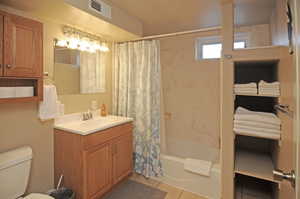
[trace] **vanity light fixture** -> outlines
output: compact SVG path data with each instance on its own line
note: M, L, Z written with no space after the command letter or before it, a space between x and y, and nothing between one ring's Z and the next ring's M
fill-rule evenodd
M107 42L104 42L103 39L98 36L90 34L90 33L83 32L77 29L68 26L64 26L63 31L63 32L67 39L63 40L60 40L56 39L55 41L55 45L60 47L64 47L72 49L76 49L82 51L91 52L89 53L94 53L97 51L107 52L110 50L107 44Z

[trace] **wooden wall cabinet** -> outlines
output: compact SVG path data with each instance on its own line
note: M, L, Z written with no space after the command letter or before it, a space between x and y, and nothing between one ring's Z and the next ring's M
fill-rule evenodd
M43 51L42 41L43 37L42 32L43 28L42 23L14 15L10 14L4 16L4 72L4 76L11 77L41 77L42 66L43 58L42 59Z
M111 189L115 185L131 174L133 166L133 159L132 155L133 151L132 132L132 123L128 123L85 136L68 132L55 129L54 141L55 169L55 181L57 184L60 175L64 175L64 186L71 188L76 192L76 198L81 199L94 199L99 198Z
M0 87L33 86L34 88L34 97L30 97L26 99L22 98L14 98L0 99L0 103L6 102L35 101L43 100L43 28L43 24L39 22L12 14L0 11Z

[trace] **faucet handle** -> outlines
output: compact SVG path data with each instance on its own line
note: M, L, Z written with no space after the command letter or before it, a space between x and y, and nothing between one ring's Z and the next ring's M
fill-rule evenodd
M87 118L86 117L86 113L82 113L82 120L86 120Z
M93 118L93 114L90 110L90 108L87 113L88 117L88 119L92 119Z

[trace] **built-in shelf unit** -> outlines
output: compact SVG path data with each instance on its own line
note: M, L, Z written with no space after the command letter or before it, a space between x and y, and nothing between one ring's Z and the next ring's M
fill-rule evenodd
M254 131L249 133L235 133L235 156L234 160L235 186L235 199L249 198L266 199L273 198L275 191L279 186L280 181L273 176L273 171L276 167L276 163L273 146L280 140L281 136L274 134L267 133L263 134ZM239 61L234 63L234 83L239 84L244 84L252 82L256 82L258 84L260 80L271 82L278 81L278 66L279 60L266 60L262 61ZM257 94L244 94L234 93L234 108L242 107L254 111L274 113L276 114L274 107L278 102L280 96L265 95Z

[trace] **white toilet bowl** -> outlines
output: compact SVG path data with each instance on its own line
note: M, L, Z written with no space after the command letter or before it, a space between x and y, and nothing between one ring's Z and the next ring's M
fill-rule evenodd
M43 194L33 193L31 194L30 194L27 196L22 199L55 199L53 197Z
M0 198L13 198L22 199L20 196L23 196L26 190L27 185L29 178L32 157L33 157L32 153L32 149L29 147L22 147L17 149L6 152L0 154ZM23 197L23 199L55 199L52 197L44 194L32 193L27 196Z

